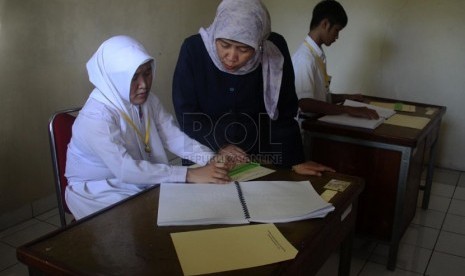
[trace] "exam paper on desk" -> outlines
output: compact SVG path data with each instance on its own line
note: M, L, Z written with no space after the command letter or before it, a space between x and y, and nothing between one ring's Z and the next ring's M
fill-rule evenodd
M233 270L254 267L283 261L295 258L298 252L286 239L273 224L259 224L255 225L241 226L187 232L173 233L171 235L184 275L195 275Z
M430 119L425 117L413 116L400 114L396 114L384 122L387 124L418 129L422 129L429 123Z
M346 106L359 107L365 107L376 110L379 116L379 119L369 119L351 116L347 114L329 115L324 116L319 118L318 120L323 122L335 124L344 125L363 128L370 129L374 129L384 122L388 118L392 116L396 113L395 111L390 109L377 106L370 105L365 103L349 100L344 100L346 101L342 104Z

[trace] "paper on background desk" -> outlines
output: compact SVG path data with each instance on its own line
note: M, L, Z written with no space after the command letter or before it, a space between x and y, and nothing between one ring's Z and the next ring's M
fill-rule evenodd
M361 107L366 107L374 110L378 113L379 117L378 119L370 119L358 117L349 116L348 114L328 115L323 116L318 119L320 121L336 124L345 125L364 128L370 129L374 129L384 122L388 118L396 113L394 110L364 103L350 100L345 100L343 104L344 106Z
M401 102L395 103L378 102L372 101L374 102L370 102L370 105L386 108L398 111L411 112L415 112L416 110L416 106L402 103Z
M298 252L286 239L279 231L274 224L258 224L252 225L185 232L173 233L171 235L184 275L196 275L241 269L264 265L292 259L296 256Z
M429 118L422 117L416 116L412 116L400 114L395 114L395 115L385 121L384 123L394 125L413 128L418 129L422 129L427 125L430 120Z

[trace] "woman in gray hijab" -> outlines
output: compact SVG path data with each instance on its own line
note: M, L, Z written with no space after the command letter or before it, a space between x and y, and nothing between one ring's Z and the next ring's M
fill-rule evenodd
M294 169L298 174L319 175L324 171L334 171L330 168L310 161L305 162L299 127L295 118L298 109L291 58L285 39L280 35L271 31L270 15L260 0L223 0L218 7L215 19L209 27L200 29L199 33L186 39L181 48L173 80L173 101L177 118L183 131L201 143L215 150L231 145L236 145L248 153L251 160Z

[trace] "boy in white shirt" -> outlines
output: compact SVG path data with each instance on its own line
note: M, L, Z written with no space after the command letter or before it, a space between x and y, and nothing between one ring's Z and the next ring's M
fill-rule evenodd
M329 47L338 37L340 32L347 24L348 19L345 11L341 4L333 0L323 0L316 5L313 11L312 18L310 25L310 30L305 40L293 55L292 60L295 73L295 81L296 91L299 101L300 117L305 117L305 113L316 114L334 115L346 113L351 116L375 119L379 117L376 111L365 107L353 107L340 105L336 104L348 99L362 101L363 97L359 94L335 94L331 93L329 87L331 79L326 70L326 58L322 46L323 44Z

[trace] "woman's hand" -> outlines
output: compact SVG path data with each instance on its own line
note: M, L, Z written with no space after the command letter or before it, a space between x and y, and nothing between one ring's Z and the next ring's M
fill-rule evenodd
M194 168L189 168L187 172L186 181L190 183L201 182L215 183L222 184L229 183L231 180L228 174L230 170L234 168L238 164L249 162L249 159L246 153L240 148L234 145L227 145L219 150L218 154L210 160L208 164L202 167Z
M356 117L364 118L369 119L377 119L379 118L379 114L376 111L376 110L365 107L357 107L347 106L343 106L344 108L345 113L346 113L351 116Z
M224 163L226 167L229 170L233 168L238 164L249 162L249 159L245 151L244 151L240 148L234 145L227 145L219 150L218 154L213 158L214 161L220 163Z
M240 148L234 145L230 144L226 146L221 148L218 153L220 155L228 157L231 160L233 160L238 163L244 163L250 161L246 152Z
M321 176L323 171L324 172L335 172L335 170L331 168L321 164L311 161L306 161L306 162L295 165L292 168L292 170L299 174L306 175L310 175Z
M220 162L211 161L206 165L202 167L192 168L188 168L186 178L186 182L191 183L210 183L225 184L230 182L231 180L228 174L229 170L226 163Z

